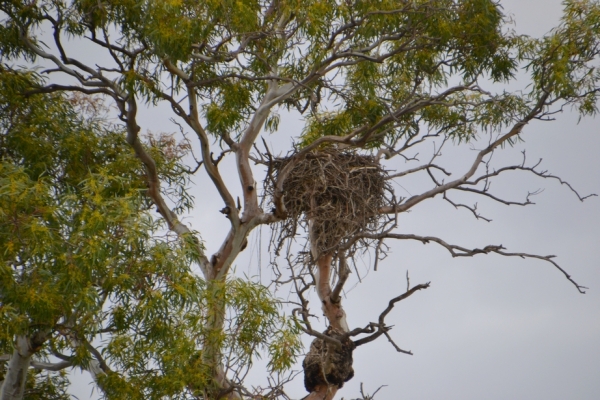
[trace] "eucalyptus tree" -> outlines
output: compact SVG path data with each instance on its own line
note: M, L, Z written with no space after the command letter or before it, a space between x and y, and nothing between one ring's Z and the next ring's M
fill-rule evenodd
M0 399L58 399L68 398L66 375L29 371L60 372L72 367L89 371L98 387L110 398L177 397L201 393L208 371L197 363L200 358L198 340L205 335L205 322L210 319L210 305L215 296L237 312L216 340L242 363L248 363L259 346L267 345L274 352L281 351L277 344L287 344L287 352L294 350L293 331L278 316L277 302L263 288L248 282L232 279L208 292L203 281L192 273L189 266L198 259L202 247L190 235L177 242L165 234L160 221L150 215L152 203L145 194L148 189L138 160L125 141L122 129L104 119L102 103L77 96L66 98L60 93L25 96L20 95L38 84L33 75L1 68L0 73L0 97L2 136L0 172L0 241L3 249L0 279L1 322L0 347L3 361ZM175 208L189 207L180 157L187 150L165 135L155 138L147 149L155 161L157 175L181 196ZM290 361L286 353L274 354L272 370L280 370ZM291 335L291 340L265 344L265 339L273 335ZM161 370L159 375L149 374L153 367Z
M3 141L2 212L6 215L3 241L2 304L4 360L9 361L0 398L22 398L27 367L50 370L77 366L91 372L106 398L202 398L285 397L282 374L298 355L298 331L316 337L304 362L308 399L331 399L352 373L352 349L384 335L391 339L385 318L397 302L428 286L422 283L393 298L376 321L362 328L349 328L340 295L349 277L348 263L366 246L373 249L376 263L384 254L386 240L407 240L440 245L456 258L492 253L504 256L541 259L562 272L581 293L583 289L549 256L510 252L499 244L469 249L436 237L401 233L395 228L402 215L437 195L483 219L475 207L452 200L451 192L464 192L508 204L531 205L529 197L517 202L490 191L489 181L511 170L551 179L560 179L528 164L494 166L491 155L519 140L528 122L545 119L567 106L587 116L597 111L600 4L593 0L566 0L562 23L541 40L518 35L507 28L500 3L492 0L298 1L279 0L207 1L168 0L10 1L1 2L0 48L4 65ZM340 161L353 156L362 160L339 175L380 168L378 163L398 157L406 159L411 167L390 175L382 171L380 199L362 228L337 232L332 240L320 242L318 232L330 232L336 221L316 218L313 207L293 209L289 183L301 167L328 154ZM232 277L232 267L254 229L263 224L281 228L274 247L286 264L275 264L278 285L288 282L299 298L291 320L283 316L268 288ZM201 236L180 220L194 204L184 188L193 174L207 174L221 200L229 231L218 249L205 250ZM423 145L468 142L481 135L490 135L489 145L477 152L459 178L448 178L437 146L429 162L421 163L414 155ZM307 123L286 157L277 157L259 140L262 131L278 133L281 112L300 113ZM148 128L138 114L141 107L153 108L165 102L186 139L181 145L166 135L146 142L141 131ZM258 351L268 352L272 387L249 389L243 378ZM419 173L430 181L430 190L400 199L386 183ZM322 334L311 327L311 310L303 294L315 284L330 328ZM72 103L83 98L96 105L99 98L115 110L118 120L103 120ZM306 228L309 252L281 253L293 249L284 242ZM235 187L227 184L219 164L225 158L234 158L239 182ZM519 74L527 75L530 83L524 91L510 93L504 89ZM183 155L188 147L200 149L197 158ZM356 197L348 196L337 204L349 208ZM207 218L199 198L196 218ZM40 143L30 138L32 131L44 136ZM161 223L171 232L160 238ZM323 176L335 176L335 171L321 169ZM86 48L85 52L74 51L73 43ZM258 181L265 181L263 199Z

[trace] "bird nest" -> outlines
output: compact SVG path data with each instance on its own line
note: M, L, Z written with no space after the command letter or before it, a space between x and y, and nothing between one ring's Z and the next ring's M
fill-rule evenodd
M300 158L295 155L272 160L270 173L265 182L265 193L273 200L276 183L283 178L283 203L287 212L287 218L281 223L280 228L275 234L280 248L286 239L295 237L299 226L303 226L308 229L312 249L318 253L335 252L337 248L361 233L377 231L381 224L382 217L379 210L384 206L391 204L393 194L386 178L387 174L375 157L351 151L342 151L334 149L329 149L308 153ZM282 176L282 172L289 163L294 163L286 177ZM357 243L365 243L362 239Z

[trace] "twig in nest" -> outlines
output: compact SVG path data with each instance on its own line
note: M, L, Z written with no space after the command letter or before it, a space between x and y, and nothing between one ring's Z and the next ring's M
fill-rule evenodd
M319 253L333 252L348 239L359 233L377 231L383 224L384 217L378 212L382 207L393 202L393 193L387 179L387 173L380 165L376 157L365 155L352 151L341 151L333 148L309 153L301 160L294 160L292 156L273 160L274 176L265 181L265 193L273 199L279 172L290 162L296 163L283 182L284 202L288 218L281 222L278 231L274 235L280 249L283 241L296 235L298 225L310 229L311 248ZM355 245L368 245L364 240Z

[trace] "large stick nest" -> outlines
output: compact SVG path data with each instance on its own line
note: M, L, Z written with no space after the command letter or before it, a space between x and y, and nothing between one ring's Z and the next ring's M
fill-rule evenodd
M275 186L279 179L283 179L283 202L287 212L287 218L282 223L278 233L280 246L286 238L292 238L296 235L298 226L302 225L309 230L311 247L320 254L333 251L341 244L360 233L376 231L381 226L382 218L379 211L383 206L391 204L393 197L392 190L386 179L387 174L374 156L363 155L353 151L341 151L336 148L307 153L303 158L291 156L272 160L272 170L265 182L266 194L273 198ZM281 176L283 170L290 162L294 163L291 170L287 176Z

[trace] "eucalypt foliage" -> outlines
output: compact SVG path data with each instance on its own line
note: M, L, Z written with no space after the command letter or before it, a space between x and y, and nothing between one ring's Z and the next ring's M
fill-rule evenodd
M68 399L69 369L89 370L102 394L113 399L178 398L201 395L212 379L210 367L202 359L205 343L216 341L222 358L229 360L229 369L242 377L260 351L271 353L269 368L274 374L288 370L300 348L296 328L281 315L279 304L264 287L245 280L233 279L208 285L191 271L203 250L192 232L183 240L175 240L164 230L164 221L153 217L143 170L119 127L111 123L100 100L58 93L22 95L37 84L38 76L0 67L0 82L0 284L0 399ZM183 200L189 201L182 178L180 159L183 155L164 146L156 149L150 142L145 145L156 161L159 177L179 188ZM206 329L214 315L215 302L227 310L227 321L220 335Z
M430 285L420 283L394 295L377 320L361 328L349 327L342 299L355 260L371 250L374 270L384 258L391 239L438 244L456 258L487 254L542 260L562 273L581 293L585 290L549 256L510 252L497 243L471 249L437 237L404 232L401 220L435 197L486 221L470 198L527 207L532 192L522 200L506 199L490 183L508 172L530 173L545 179L565 181L527 162L505 165L492 155L520 141L529 122L551 120L566 107L585 115L595 115L600 87L600 4L595 0L565 0L562 22L540 40L517 34L510 27L499 0L103 0L13 0L0 2L1 119L0 232L1 368L5 371L0 400L24 398L27 366L49 371L76 367L89 371L102 395L108 398L154 398L239 399L245 397L287 398L283 388L299 350L298 332L315 337L307 360L309 400L330 400L352 373L352 350L383 335L392 341L385 319L397 302ZM236 276L234 265L257 227L278 226L270 289ZM268 135L289 134L284 117L293 116L304 125L298 134L278 142L292 144L284 157L268 148ZM444 164L441 147L478 141L476 148L457 163ZM258 356L268 356L265 385L250 388L245 375ZM219 231L223 238L209 253L201 236L182 220L189 211L205 234ZM328 329L311 328L319 311L309 308L309 289L315 287ZM274 291L295 294L293 316L286 320ZM161 117L177 134L146 134ZM414 178L422 182L404 198L393 191ZM192 179L200 183L197 208L187 187ZM508 84L525 75L522 91L513 91ZM214 217L222 218L216 230Z

